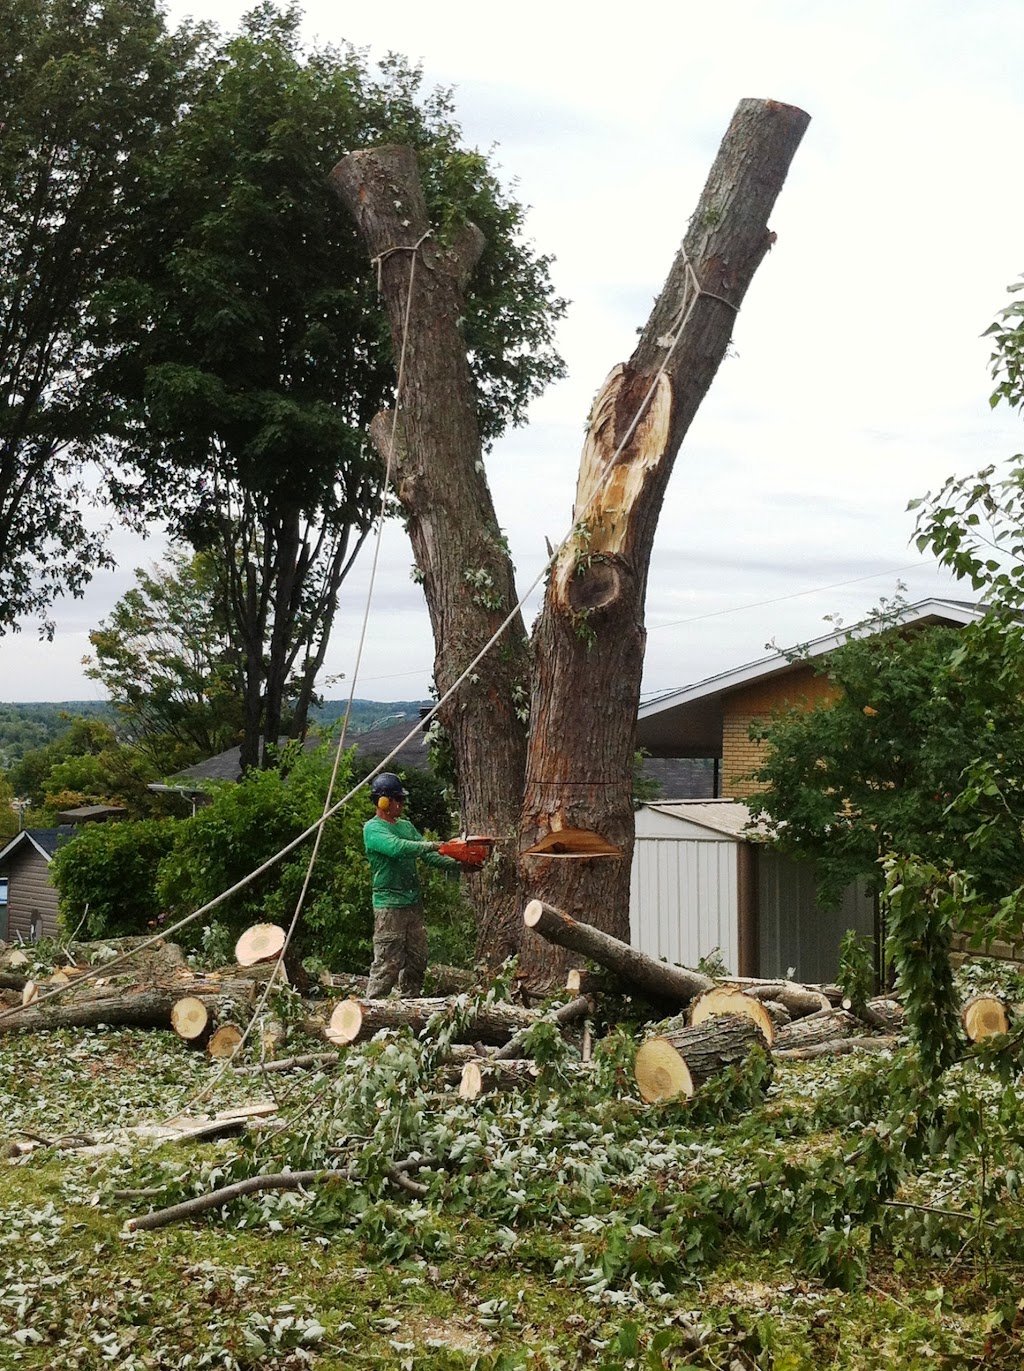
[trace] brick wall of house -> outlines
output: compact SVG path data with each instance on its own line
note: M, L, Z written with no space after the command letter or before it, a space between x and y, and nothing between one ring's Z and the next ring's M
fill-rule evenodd
M749 736L751 724L769 717L776 711L793 707L810 709L819 702L836 698L837 691L827 677L816 674L811 666L802 666L783 677L739 688L723 700L723 732L720 794L724 796L742 799L764 788L749 778L751 773L760 763L764 745L752 741Z

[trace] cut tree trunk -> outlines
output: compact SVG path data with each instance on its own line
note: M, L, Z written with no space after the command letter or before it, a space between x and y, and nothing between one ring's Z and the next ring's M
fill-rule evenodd
M277 958L285 944L286 936L284 929L274 924L258 924L247 928L237 940L235 951L236 960L239 966L248 967Z
M658 961L594 926L580 921L540 900L531 900L523 914L523 924L547 941L578 954L581 958L596 961L646 995L678 1006L684 1005L696 996L715 987L715 981L701 973Z
M707 1020L701 1024L670 1031L651 1038L643 1043L637 1053L634 1071L640 1093L645 1102L654 1103L681 1097L690 1098L703 1083L728 1067L744 1061L754 1044L769 1050L761 1031L752 1019L739 1015Z
M763 980L756 978L728 978L722 982L723 986L734 987L756 999L777 1001L785 1006L794 1019L830 1008L833 1002L824 991L816 987L809 987L786 980Z
M434 680L442 697L482 650L518 602L513 569L488 486L461 321L465 313L465 292L485 246L482 234L471 225L451 244L433 238L415 152L408 147L380 147L350 154L331 172L331 183L355 220L371 259L375 259L396 358L405 358L397 431L391 413L377 416L370 431L383 459L392 461L396 492L402 506L431 621L435 647ZM439 712L456 760L458 811L467 830L515 840L524 779L529 666L527 635L521 614L516 613L487 664ZM518 948L518 888L514 861L490 860L480 874L462 877L478 910L478 956L495 966Z
M678 450L730 344L737 313L759 264L775 239L766 224L809 119L803 111L768 100L743 100L735 112L671 270L629 362L613 368L594 400L580 463L571 537L559 550L548 579L544 607L534 630L531 714L520 835L522 880L545 901L623 940L629 937L629 882L634 833L631 766L645 646L644 608L649 564L659 515ZM621 858L569 862L524 855L548 833L569 827L591 830L621 850ZM527 982L540 986L563 982L570 960L540 939L526 935L520 953L520 970Z
M736 111L668 279L629 363L612 371L595 403L581 464L573 522L576 528L554 561L529 660L521 617L517 612L501 646L441 712L455 752L461 819L469 828L517 839L522 854L558 830L577 829L598 835L622 855L588 860L522 856L523 886L624 940L628 937L628 886L633 837L632 758L644 645L643 607L654 532L677 450L729 346L735 318L755 271L774 239L766 223L808 121L806 113L776 102L747 100ZM404 357L406 382L400 400L404 423L392 444L389 418L374 420L377 448L397 462L398 486L435 634L435 681L442 693L462 673L516 603L513 576L487 488L459 319L464 291L480 253L480 236L468 230L448 248L432 240L415 155L408 149L384 148L351 154L336 166L331 181L353 215L379 271L395 356ZM564 978L569 957L515 926L512 862L490 861L478 881L480 952L493 962L523 942L520 967L531 985L547 988ZM524 766L524 689L532 698L528 764Z
M327 1040L338 1045L364 1041L382 1029L408 1028L419 1035L435 1014L452 1015L460 1012L459 1003L449 999L410 999L362 1000L350 999L339 1003L323 1033ZM499 1002L484 1008L457 1036L458 1041L472 1043L478 1041L488 1044L504 1044L515 1034L534 1025L540 1017L532 1011L510 1004Z
M170 1029L172 1009L185 992L204 1001L229 1002L243 1008L251 1002L253 987L245 982L213 982L170 987L146 987L98 986L92 983L73 988L52 1000L0 1012L0 1034L68 1027L94 1027L100 1024Z
M185 1041L196 1043L204 1039L211 1024L211 1017L206 1004L196 996L183 996L172 1005L170 1013L170 1025L174 1032Z
M973 1042L978 1042L990 1036L1009 1033L1011 1018L1007 1005L1001 998L988 994L979 994L968 999L963 1007L961 1017L963 1026L968 1039Z
M242 1040L243 1035L242 1030L234 1023L223 1023L212 1033L208 1041L206 1049L208 1054L212 1059L221 1060L233 1057L237 1051Z

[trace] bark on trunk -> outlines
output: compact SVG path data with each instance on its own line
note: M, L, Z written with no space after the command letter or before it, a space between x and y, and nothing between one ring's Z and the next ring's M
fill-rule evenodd
M430 615L435 645L435 685L443 696L482 649L517 602L513 571L486 480L465 347L459 327L466 287L485 244L472 225L455 244L446 245L432 237L415 153L409 148L383 147L351 154L332 171L331 183L354 217L372 259L376 259L396 360L406 341L399 423L392 456L397 496L403 508ZM524 776L529 667L525 627L518 613L475 680L468 680L439 714L455 758L460 817L467 830L515 839ZM478 913L478 954L494 965L516 950L519 936L516 865L500 849L480 874L464 877ZM382 415L370 429L384 458L391 447L392 415Z
M778 1051L807 1047L845 1037L852 1037L858 1035L862 1026L855 1016L842 1009L835 1009L805 1017L777 1030L774 1045Z
M635 1075L641 1095L649 1104L683 1096L689 1098L712 1076L746 1059L751 1047L756 1044L768 1051L768 1046L759 1028L752 1020L739 1015L707 1020L701 1024L670 1031L647 1040L638 1051L635 1064Z
M447 999L402 999L348 1000L337 1006L324 1033L328 1040L338 1045L364 1041L381 1029L409 1028L415 1033L421 1033L434 1014L452 1015L459 1011L458 1002ZM456 1040L472 1043L478 1041L489 1044L504 1044L516 1033L530 1027L538 1021L539 1015L515 1005L498 1002L484 1009L458 1033Z
M736 316L755 271L774 239L766 223L809 119L803 111L771 101L743 100L726 133L681 248L631 359L611 372L594 402L581 461L573 519L576 533L560 551L549 578L544 607L534 633L531 720L520 837L522 854L553 830L575 827L594 831L622 850L620 858L578 862L521 856L522 876L530 891L575 916L584 912L597 927L625 941L629 935L629 883L633 840L632 757L645 645L644 606L648 570L658 517L678 449L729 346ZM540 938L525 936L519 963L526 982L539 986L563 982L569 959Z
M123 987L87 985L48 1001L0 1013L0 1034L68 1027L94 1027L100 1024L171 1029L171 1010L186 994L209 1002L227 1001L241 1009L252 1002L252 985L244 982L234 986L222 981L202 984L183 983L174 987L135 987L127 990Z
M463 1066L461 1074L458 1092L461 1099L472 1100L495 1090L531 1087L535 1084L539 1069L532 1060L486 1060L474 1059Z

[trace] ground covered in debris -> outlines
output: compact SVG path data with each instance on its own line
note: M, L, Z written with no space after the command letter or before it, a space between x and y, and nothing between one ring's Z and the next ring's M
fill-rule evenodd
M926 1097L909 1052L775 1065L757 1057L707 1086L691 1102L650 1107L638 1099L629 1067L636 1039L623 1029L601 1039L587 1071L553 1030L543 1025L533 1049L542 1071L531 1087L460 1101L444 1071L444 1032L425 1045L400 1032L342 1052L337 1066L269 1076L220 1069L168 1032L103 1028L5 1036L0 1042L4 1129L12 1154L0 1168L0 1365L30 1368L334 1368L368 1365L442 1371L451 1368L731 1368L1018 1366L1022 1361L1024 1113L1015 1083L988 1052L958 1066ZM247 1176L312 1168L337 1174L298 1190L264 1191L150 1232L127 1232L131 1220ZM259 1104L276 1106L253 1114L240 1137L156 1144L135 1127Z

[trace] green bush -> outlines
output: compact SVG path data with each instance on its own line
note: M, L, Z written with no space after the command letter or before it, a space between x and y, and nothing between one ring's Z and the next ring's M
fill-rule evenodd
M159 864L171 850L183 821L165 819L101 824L88 826L58 850L50 866L51 878L59 894L59 910L63 931L70 935L81 927L80 937L97 938L139 934L157 920L162 908L156 893L156 875Z

